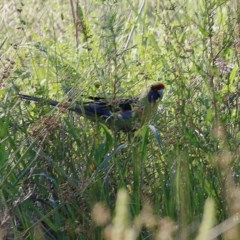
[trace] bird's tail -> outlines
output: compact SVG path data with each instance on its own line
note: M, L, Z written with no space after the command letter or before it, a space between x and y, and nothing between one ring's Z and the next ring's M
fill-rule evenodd
M38 102L49 105L54 106L58 106L60 103L58 101L46 99L41 98L33 96L31 96L23 94L19 94L19 97L26 100Z
M70 111L77 112L75 113L82 114L92 116L93 114L92 112L86 109L84 109L84 107L78 104L66 103L62 103L54 100L41 98L39 97L31 96L23 94L19 94L19 97L26 100L37 102L47 105L53 106L60 107L64 109L66 109Z

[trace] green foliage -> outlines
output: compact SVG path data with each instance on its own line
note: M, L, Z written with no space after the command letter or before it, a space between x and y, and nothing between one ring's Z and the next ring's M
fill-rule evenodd
M86 1L81 5L70 6L69 2L27 0L18 4L4 3L0 10L3 20L0 36L1 65L0 100L0 238L19 239L105 239L150 239L203 239L220 236L224 239L239 239L238 225L228 223L240 210L239 187L239 140L240 134L239 97L239 41L239 6L227 1L211 0L191 1L109 1ZM22 101L18 97L18 92L64 101L78 101L87 96L114 97L131 96L151 81L162 81L166 86L166 92L157 112L150 122L133 134L113 133L105 125L90 122L84 118L64 110ZM233 226L232 232L212 226L223 222Z

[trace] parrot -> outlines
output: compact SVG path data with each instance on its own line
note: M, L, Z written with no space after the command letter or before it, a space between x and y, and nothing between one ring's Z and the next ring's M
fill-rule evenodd
M89 101L71 103L73 102L62 103L54 100L37 97L19 93L19 97L23 99L49 105L63 108L81 115L95 122L100 122L104 124L109 128L115 131L120 132L134 132L146 123L157 110L159 101L162 99L165 87L163 83L157 82L151 84L141 91L139 95L130 97L120 98L112 98L94 97L90 96L86 98Z

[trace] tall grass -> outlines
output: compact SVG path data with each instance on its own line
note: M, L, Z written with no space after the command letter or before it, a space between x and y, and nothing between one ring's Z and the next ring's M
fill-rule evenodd
M35 1L3 3L0 9L2 19L0 47L1 55L0 110L0 238L5 239L212 239L239 239L239 211L240 207L239 172L239 136L240 132L239 103L239 6L237 2L216 0L186 1L85 1L81 2ZM152 81L162 81L166 86L166 92L157 112L149 122L134 134L114 133L101 123L93 123L65 110L23 101L17 97L19 92L65 101L69 99L79 101L88 95L106 97L119 97L137 94L141 88Z

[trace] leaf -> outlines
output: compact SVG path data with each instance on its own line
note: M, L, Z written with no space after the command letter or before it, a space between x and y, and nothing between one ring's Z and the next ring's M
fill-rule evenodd
M5 43L7 39L7 36L2 42L0 45L0 50L2 48Z
M213 116L213 109L211 108L210 107L207 111L206 118L204 119L208 122L212 122Z
M229 78L229 80L230 88L233 83L234 78L235 78L238 71L238 66L235 64L231 72Z
M157 142L159 146L162 144L161 136L160 133L156 127L150 124L149 123L149 127Z
M111 159L119 152L123 149L127 147L128 145L125 143L119 145L115 148L109 153L107 153L104 157L104 158L101 164L98 166L97 170L101 170L104 169L106 170L108 168L110 159Z

